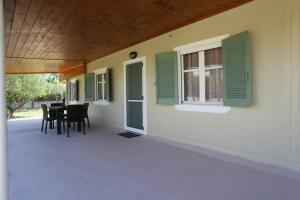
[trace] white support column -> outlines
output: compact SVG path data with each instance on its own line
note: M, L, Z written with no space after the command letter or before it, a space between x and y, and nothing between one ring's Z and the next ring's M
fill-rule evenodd
M8 145L7 146L8 141L7 134L7 124L6 111L5 90L5 48L4 27L4 17L3 0L0 0L0 199L3 200L8 200L8 153L7 149Z

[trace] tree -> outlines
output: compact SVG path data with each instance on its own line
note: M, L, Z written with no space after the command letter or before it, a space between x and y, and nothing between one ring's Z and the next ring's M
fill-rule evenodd
M58 75L44 75L32 74L30 75L6 75L6 99L7 117L12 119L14 111L20 108L26 103L31 102L37 97L41 97L53 93L57 93L58 89L56 88L60 88L58 81Z

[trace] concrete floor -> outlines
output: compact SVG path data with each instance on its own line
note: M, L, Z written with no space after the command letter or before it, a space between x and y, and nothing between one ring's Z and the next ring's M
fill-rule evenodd
M87 136L77 132L71 132L71 137L67 139L66 135L56 135L55 131L51 130L45 135L40 132L40 120L31 120L9 121L9 158L10 200L17 200L300 200L300 179L295 177L281 175L263 170L258 167L239 164L198 153L154 140L147 137L140 137L129 139L118 136L115 131L102 127L95 127L87 130Z

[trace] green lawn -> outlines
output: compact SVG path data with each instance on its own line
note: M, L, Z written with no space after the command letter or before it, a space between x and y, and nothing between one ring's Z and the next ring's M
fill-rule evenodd
M20 109L14 112L14 118L25 118L38 117L42 117L42 109L40 108L35 108L33 109Z

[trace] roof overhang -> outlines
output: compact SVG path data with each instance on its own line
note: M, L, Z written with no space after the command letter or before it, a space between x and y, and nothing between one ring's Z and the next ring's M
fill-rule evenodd
M175 29L217 14L246 3L253 0L188 0L184 1L172 0L165 1L157 0L133 0L129 1L125 0L118 1L94 0L83 1L81 0L23 0L19 1L11 0L4 0L5 14L6 52L6 72L10 74L43 73L62 73L64 77L68 78L65 72L75 73L74 68L82 68L83 64L105 56ZM77 71L86 72L82 69Z

